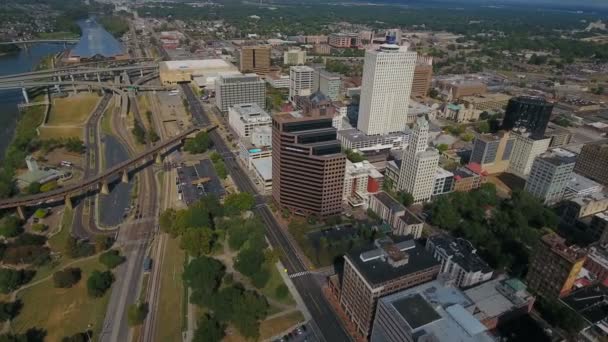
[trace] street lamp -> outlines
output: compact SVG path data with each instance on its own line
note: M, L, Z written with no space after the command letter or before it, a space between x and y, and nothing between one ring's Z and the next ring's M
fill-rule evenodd
M90 322L87 326L87 331L86 331L88 342L91 342L91 334L90 336L92 326L93 326Z

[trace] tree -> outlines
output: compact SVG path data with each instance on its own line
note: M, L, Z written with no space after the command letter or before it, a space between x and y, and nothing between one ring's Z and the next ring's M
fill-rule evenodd
M184 150L193 154L197 154L206 152L212 145L211 139L208 133L203 131L196 134L196 136L192 139L187 140L184 146Z
M138 304L134 304L130 305L127 312L128 322L129 326L136 326L142 324L146 317L148 313L149 309L147 303L142 303Z
M177 213L175 209L171 208L169 208L162 213L159 218L159 225L161 230L167 233L169 233L172 237L176 237L177 235L176 233L173 229L173 225L175 221Z
M211 153L210 158L212 162L212 163L216 163L221 160L222 160L222 158L220 154L214 151L215 152Z
M150 141L152 142L156 142L160 140L160 138L156 132L151 128L149 130L147 135Z
M134 119L133 123L133 127L131 131L134 136L136 140L139 144L145 144L146 142L146 132L139 121Z
M464 133L461 137L462 140L466 142L469 142L473 140L474 139L474 135L470 133L466 132L468 133Z
M265 262L265 258L263 250L259 248L253 248L252 246L248 246L248 248L243 249L237 254L234 266L236 270L243 274L253 279L253 277L262 273L262 268ZM265 285L265 279L267 282L268 278L260 275L257 279L259 285Z
M48 192L56 189L57 187L58 189L58 185L57 181L51 181L41 185L40 190L40 192Z
M4 322L8 320L11 320L16 317L19 313L23 305L21 301L17 300L13 302L0 302L0 321Z
M361 154L350 149L346 149L345 152L346 156L348 160L354 163L361 162L366 158Z
M15 290L30 280L33 275L33 272L27 272L23 270L17 270L5 268L0 268L0 292L7 294Z
M250 209L254 206L255 202L253 195L247 192L241 192L239 193L234 193L227 196L224 201L224 209L226 215L233 215L238 214Z
M408 207L414 203L414 199L413 195L409 193L404 191L400 191L397 195L398 195L398 199L400 203L401 203L405 206Z
M21 226L21 222L19 218L15 216L11 215L10 216L6 216L0 220L0 235L6 238L14 237L20 234L23 230Z
M66 241L65 251L68 257L73 258L78 258L93 255L95 251L95 247L91 244L84 241L80 241L73 237L74 236L69 236Z
M36 194L40 193L41 184L38 182L32 182L27 186L26 191L29 194Z
M99 259L100 263L104 264L108 269L112 269L119 265L123 263L126 259L124 256L121 256L118 250L108 250L99 256Z
M47 215L47 210L40 208L34 212L34 217L40 219L42 219L46 217Z
M94 270L89 277L87 281L87 288L89 296L96 298L102 297L111 286L114 280L113 274L109 271L101 272L97 270Z
M80 332L70 336L63 337L61 341L62 342L87 342L91 341L91 339L93 332L91 331L87 331L85 332Z
M224 265L219 261L213 258L205 256L201 256L191 260L189 264L185 268L182 277L187 286L191 287L196 291L201 291L206 294L212 293L219 285L224 273Z
M58 271L53 274L53 283L56 288L69 288L76 284L80 281L81 277L81 272L80 268L73 268L69 267L65 269Z
M180 248L186 251L192 256L197 256L210 254L212 250L215 240L216 236L214 232L210 228L206 227L200 227L198 228L187 228L182 237L180 244Z
M489 121L481 121L477 123L476 128L479 133L488 133L490 130L490 126L488 122Z
M225 326L219 321L208 315L204 315L200 319L197 325L197 328L194 334L193 342L221 342L225 335Z
M440 145L436 145L438 146L436 147L439 152L442 153L448 150L449 148L450 147L446 144L438 144Z

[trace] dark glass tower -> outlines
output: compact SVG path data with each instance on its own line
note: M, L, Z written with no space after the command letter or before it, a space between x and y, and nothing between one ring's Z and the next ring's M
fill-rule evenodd
M531 134L531 138L538 139L543 138L553 109L553 104L548 102L544 99L539 97L531 97L521 96L510 99L506 109L505 116L502 125L502 129L507 130L517 129L518 130L524 130Z

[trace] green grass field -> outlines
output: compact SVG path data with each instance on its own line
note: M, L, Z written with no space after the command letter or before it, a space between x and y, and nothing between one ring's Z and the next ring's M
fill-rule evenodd
M82 125L84 123L95 107L100 98L96 93L80 93L76 95L63 98L54 98L48 120L46 124L50 126L75 125Z
M271 276L268 282L265 287L260 290L265 296L273 299L284 304L291 305L295 305L295 301L292 297L290 293L284 298L279 298L276 294L276 288L284 283L278 269L273 265L270 267L271 271Z
M11 324L13 332L22 333L33 327L44 329L47 333L45 341L60 341L63 337L86 331L89 324L93 324L93 339L96 340L102 327L105 314L110 295L110 290L101 298L94 299L87 296L86 281L90 273L94 270L102 270L106 268L95 258L83 260L72 266L80 267L82 271L82 279L74 287L67 289L54 288L52 279L50 278L38 284L19 292L18 297L23 303L23 307L20 313Z
M68 127L56 126L51 127L47 126L44 126L39 128L40 134L40 139L54 139L63 138L74 137L82 139L83 137L83 128L79 126L72 126Z
M182 327L184 318L182 314L185 303L182 278L181 277L183 269L185 257L185 253L179 247L179 240L168 238L162 265L160 293L157 310L157 320L158 324L154 341L181 341L182 337Z

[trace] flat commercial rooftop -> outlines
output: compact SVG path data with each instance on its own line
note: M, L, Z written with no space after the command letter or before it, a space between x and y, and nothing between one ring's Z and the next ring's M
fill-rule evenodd
M441 318L441 317L420 294L414 294L416 295L399 299L393 302L393 305L397 310L405 319L412 328L415 329Z
M233 65L222 59L203 59L201 60L182 60L168 61L162 62L168 70L191 69L222 69L224 68L229 69L234 68L236 69Z

